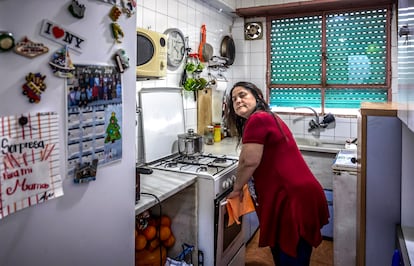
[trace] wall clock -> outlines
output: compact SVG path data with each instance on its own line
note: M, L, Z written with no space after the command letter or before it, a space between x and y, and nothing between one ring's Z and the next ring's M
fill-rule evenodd
M168 29L163 33L167 35L167 64L170 68L175 69L180 65L184 58L186 49L185 44L185 38L183 34L179 29L175 28L171 28L169 29Z
M263 26L261 22L247 22L249 23L245 23L245 28L244 26L245 34L245 39L248 40L252 40L261 39L263 36Z

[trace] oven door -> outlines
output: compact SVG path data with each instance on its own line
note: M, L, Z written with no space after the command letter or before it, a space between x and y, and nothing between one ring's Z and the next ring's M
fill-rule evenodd
M215 200L215 265L227 265L233 260L235 255L239 252L240 248L244 247L244 233L242 223L243 225L243 217L240 218L241 223L239 224L234 223L230 226L228 226L229 216L227 212L226 203L226 197L232 190L228 190ZM244 256L243 259L244 262Z

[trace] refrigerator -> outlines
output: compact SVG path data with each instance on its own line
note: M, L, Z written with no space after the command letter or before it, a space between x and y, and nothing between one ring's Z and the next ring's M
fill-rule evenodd
M49 0L26 1L20 0L0 0L0 32L12 34L15 44L26 37L37 43L41 43L48 48L48 52L32 58L18 54L13 49L0 52L0 117L30 113L53 112L57 114L58 120L57 134L59 146L57 157L57 163L61 180L63 195L29 207L23 208L0 219L0 265L130 265L134 265L135 191L135 151L127 148L135 145L135 66L131 65L136 57L136 12L128 15L122 13L116 22L122 31L117 31L119 40L115 38L112 18L110 14L114 2L121 6L121 1L103 1L81 0L77 1ZM108 164L97 166L96 180L79 184L74 182L74 178L68 175L67 135L68 121L67 96L67 79L55 76L50 65L54 53L65 45L45 36L45 28L52 25L61 30L51 33L72 33L66 41L78 47L69 47L70 57L74 65L81 64L107 66L115 66L114 53L122 48L130 59L130 66L121 74L122 86L122 115L122 123L120 123L122 157ZM29 98L22 93L22 87L29 73L40 73L45 76L46 88L41 95L41 101L31 103ZM74 17L72 4L84 6L83 17Z

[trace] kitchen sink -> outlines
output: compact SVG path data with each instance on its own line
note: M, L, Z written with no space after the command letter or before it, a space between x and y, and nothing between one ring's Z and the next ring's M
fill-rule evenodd
M310 151L328 153L336 153L345 148L345 141L339 141L325 140L310 138L305 138L299 137L295 139L298 146L301 151Z

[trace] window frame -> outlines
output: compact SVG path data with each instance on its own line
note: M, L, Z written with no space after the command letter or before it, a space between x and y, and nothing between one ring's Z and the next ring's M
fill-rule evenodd
M392 90L391 86L392 74L392 60L391 56L392 42L392 28L393 4L387 4L385 5L369 6L340 9L341 8L323 10L316 12L289 13L271 16L266 16L266 46L267 64L266 68L267 100L270 104L270 96L272 88L301 88L320 89L321 93L321 105L319 109L322 114L325 113L325 93L326 89L335 88L341 89L350 88L387 89L387 102L392 102ZM385 84L342 84L334 85L326 83L327 64L326 55L326 22L328 14L343 12L373 10L375 9L386 9L386 36L387 40L386 45L386 73ZM309 16L314 16L317 15L322 15L322 52L321 50L322 65L321 69L322 73L321 84L271 84L271 32L271 23L273 19L291 18Z

